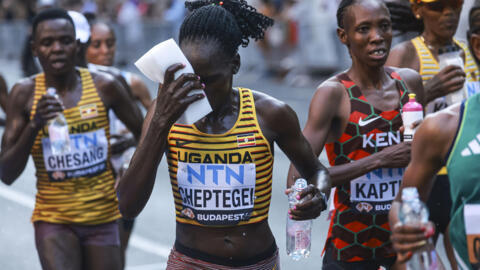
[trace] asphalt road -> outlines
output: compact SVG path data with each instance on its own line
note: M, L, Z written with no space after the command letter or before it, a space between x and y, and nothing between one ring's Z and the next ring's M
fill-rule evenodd
M36 253L33 235L33 229L30 219L33 207L33 202L35 191L34 163L30 160L25 170L19 179L11 187L0 183L0 269L9 270L40 269L38 257ZM166 163L162 162L159 169L153 193L146 207L137 219L127 255L127 270L165 269L166 261L174 240L175 224L173 198L167 172ZM325 211L314 223L312 233L312 248L310 258L295 263L285 254L286 236L285 229L286 221L287 199L284 193L287 171L290 163L284 154L276 147L275 152L273 191L269 216L269 222L280 250L281 269L297 269L308 270L321 268L321 255L328 229ZM247 87L262 91L287 103L296 111L302 128L307 117L309 101L314 91L314 84L304 88L293 87L272 81L261 76L261 72L251 72L238 76L233 83L239 86ZM17 63L9 62L0 60L0 71L6 78L10 87L20 77ZM156 93L156 86L149 84L152 94Z

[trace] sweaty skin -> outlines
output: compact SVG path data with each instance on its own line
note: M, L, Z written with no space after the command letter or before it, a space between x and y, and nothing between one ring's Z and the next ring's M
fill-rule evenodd
M233 75L237 72L240 65L240 56L227 57L217 42L210 40L189 40L181 43L182 50L197 74L184 74L174 81L173 76L174 72L183 68L181 64L173 65L167 70L164 84L159 88L158 97L148 112L144 125L141 140L130 166L120 183L118 190L121 211L124 216L132 218L138 215L147 202L152 190L158 165L167 147L166 142L168 133L172 125L190 103L204 97L200 95L187 96L191 90L203 88L214 111L194 124L200 131L211 134L223 133L232 128L238 116L239 108L238 90L232 88ZM253 92L258 120L263 133L273 148L274 141L294 163L310 184L317 185L319 189L309 186L300 196L309 198L299 208L294 218L299 219L311 219L317 217L325 207L319 192L329 192L329 181L324 168L315 157L308 143L302 135L296 115L289 106L273 98L258 92ZM266 220L261 222L242 226L213 228L188 225L177 222L176 239L179 243L202 252L224 258L248 259L267 250L274 243L274 238Z
M381 110L395 110L398 106L400 98L395 82L384 70L384 65L390 48L392 37L390 18L385 6L381 5L374 1L363 1L361 5L356 4L349 8L345 16L345 29L338 29L338 35L342 43L348 47L352 58L352 66L348 69L347 74L359 87L370 104ZM336 77L332 77L318 87L310 103L309 116L303 132L313 148L315 155L319 156L325 144L338 140L346 128L350 115L350 100L344 86ZM329 171L332 181L332 186L339 186L378 168L397 168L406 167L410 159L410 143L402 143L386 148L381 151L351 163L330 167ZM408 88L416 94L418 102L424 103L423 86L419 74L410 69L394 69L406 83ZM292 185L298 174L291 165L288 178L288 186ZM371 52L382 47L386 51L382 56L376 57Z
M448 5L442 12L433 11L422 5L413 3L412 10L414 14L423 20L424 26L424 31L421 35L424 39L435 59L438 59L438 49L445 46L453 43L453 37L456 31L460 17L461 9L455 9ZM465 81L466 74L461 67L449 65L443 69L424 85L425 89L425 105L435 99L456 91L462 88ZM397 67L415 69L418 73L420 70L420 62L415 48L411 41L406 41L399 44L393 48L387 60L386 65ZM462 50L462 56L465 61L465 55ZM439 0L442 1L451 1L449 0Z
M401 199L401 190L406 187L417 187L421 200L426 201L430 194L431 189L434 183L434 177L445 164L445 158L454 139L459 122L459 118L460 104L456 104L444 110L428 116L420 126L415 134L414 140L412 146L412 159L405 172L400 192L398 193L394 203L389 214L390 225L393 229L391 239L395 249L403 255L405 261L409 257L405 253L414 251L423 246L425 240L434 235L429 229L435 226L430 222L424 226L418 227L403 225L399 225L398 212Z
M8 93L7 90L7 85L4 78L0 74L0 106L4 112L6 112L7 102Z
M94 24L91 29L91 41L86 53L87 61L96 65L109 66L113 66L114 62L116 47L116 38L112 28L107 24L99 22ZM151 103L151 99L149 91L144 82L136 75L132 74L130 86L134 98L142 103L143 106L147 111Z
M32 50L39 59L45 73L45 82L47 87L55 87L61 103L56 98L45 95L38 101L36 117L30 121L30 115L33 103L35 83L33 77L24 79L14 85L10 95L7 110L8 117L4 134L2 140L2 151L0 155L1 173L1 180L8 185L12 184L24 170L33 144L39 130L51 119L64 109L76 106L82 95L81 79L75 68L75 54L77 50L73 25L67 20L62 18L42 21L37 26L35 38L32 42ZM91 245L81 246L77 237L69 233L52 233L38 244L37 248L43 269L81 269L82 265L89 269L119 269L120 259L120 247L108 246L95 246ZM128 97L126 90L111 76L104 74L92 73L92 77L100 97L107 109L113 109L118 116L127 126L137 138L140 137L142 119L140 114L135 114L135 105Z

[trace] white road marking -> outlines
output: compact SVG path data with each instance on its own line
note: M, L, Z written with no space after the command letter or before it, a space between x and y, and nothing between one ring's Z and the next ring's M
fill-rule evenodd
M23 206L27 208L32 209L34 208L35 201L34 200L31 196L25 194L14 190L13 188L0 184L0 196Z
M146 252L159 256L163 258L168 258L169 252L170 254L171 247L157 243L134 233L130 239L129 246L133 247ZM22 192L17 191L10 187L0 184L0 196L6 199L16 203L20 205L33 210L35 203L35 201L33 197L29 195Z

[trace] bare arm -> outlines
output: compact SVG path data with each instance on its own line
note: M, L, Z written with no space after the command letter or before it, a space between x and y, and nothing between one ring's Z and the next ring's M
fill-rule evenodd
M143 121L143 117L138 107L130 97L126 88L119 82L110 75L106 75L106 73L96 73L95 82L103 100L107 107L112 109L117 116L133 134L137 141L140 137Z
M398 215L402 190L405 187L415 187L418 189L422 202L427 200L434 182L434 177L444 164L445 157L453 141L457 129L459 118L459 103L457 105L426 118L424 122L419 127L414 137L412 153L412 159L405 172L401 188L395 200L389 213L389 218L390 224L393 229L392 240L397 251L403 253L414 250L422 246L422 241L427 239L431 235L426 231L426 227L401 226L396 224L399 222Z
M307 197L304 203L297 205L297 210L291 213L293 219L310 219L318 217L322 211L326 209L326 204L321 193L328 194L330 191L330 181L327 170L318 160L311 149L310 145L301 132L297 116L293 110L287 105L270 97L264 97L262 102L256 100L255 104L257 111L261 116L262 121L261 126L272 132L274 140L295 166L300 173L307 181L309 185L300 195L301 198Z
M324 146L325 142L329 141L333 141L339 138L345 129L348 118L348 111L350 107L348 97L344 88L340 83L332 81L327 81L318 88L314 95L310 104L309 114L307 122L303 132L306 139L309 143L316 157L319 156ZM300 175L292 163L288 172L287 187L289 187L293 185L295 179L299 178Z
M151 107L148 112L143 126L142 137L128 169L122 177L117 190L119 201L119 208L123 216L127 218L134 218L140 213L146 204L151 194L154 185L157 168L167 148L167 137L170 129L173 124L191 103L203 97L202 95L196 95L186 96L192 89L202 89L203 86L196 75L192 74L184 74L174 81L174 73L184 67L180 64L172 66L167 70L164 83L159 89L157 98Z
M8 94L7 89L7 85L3 77L3 76L0 75L0 105L3 111L6 112L7 108L7 100Z
M24 170L32 147L39 130L46 124L48 120L54 118L57 112L61 112L63 108L56 98L49 96L43 96L39 101L37 105L37 112L33 121L29 121L29 113L26 109L28 103L33 94L33 84L31 81L16 84L13 88L10 101L7 107L7 119L5 131L2 140L2 151L0 155L1 173L1 177L3 182L8 185L12 184Z
M390 66L400 68L409 68L419 72L420 68L420 65L416 51L416 50L411 41L405 41L395 46L390 52L385 66Z
M411 92L416 94L416 99L418 103L422 104L423 107L425 107L427 103L426 104L425 90L423 84L422 78L418 72L412 69L408 68L400 68L402 69L397 69L397 71L402 79L403 79L407 87Z
M149 107L152 102L150 94L148 89L144 82L137 76L133 74L132 73L131 83L131 87L133 96L142 103L143 107L148 110Z

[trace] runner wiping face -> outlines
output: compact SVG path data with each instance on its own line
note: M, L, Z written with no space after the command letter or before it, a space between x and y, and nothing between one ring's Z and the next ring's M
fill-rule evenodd
M450 39L454 36L458 26L461 10L462 12L463 0L440 0L430 3L422 3L412 5L412 9L416 17L424 21L423 22L425 27L425 32L430 32L436 36L440 37L442 39Z
M74 27L67 19L56 19L52 20L47 20L40 22L36 29L35 37L31 44L34 55L38 57L44 71L56 75L63 74L70 71L74 67L75 55L77 51L77 43L75 39L75 32Z
M96 65L112 66L114 62L115 53L116 49L116 38L114 33L110 26L104 23L97 23L92 26L91 33L91 42L87 50L86 56L89 63L98 64Z
M205 93L213 109L215 109L222 106L226 96L232 94L232 83L233 75L236 74L240 65L240 58L238 54L233 57L227 55L222 49L218 41L212 40L204 40L200 41L196 40L187 40L181 43L182 50L196 72L194 73L200 77L201 82L205 84Z
M392 33L390 15L385 5L381 2L374 0L363 0L356 3L348 8L345 14L344 22L345 28L338 28L338 35L342 43L346 45L349 49L353 62L358 62L363 63L369 66L380 67L384 65L388 56L390 50L392 38Z

